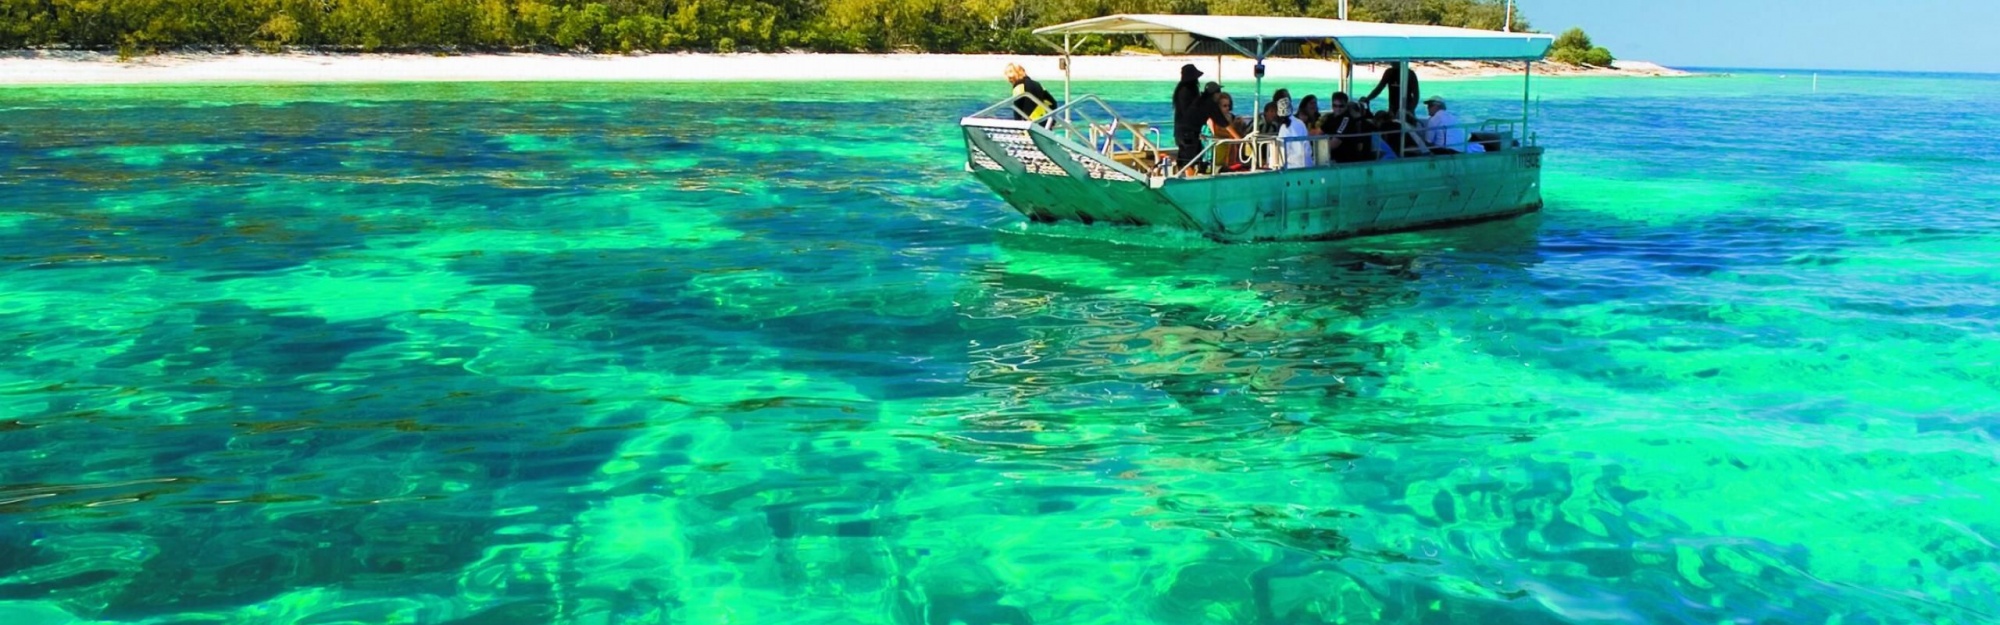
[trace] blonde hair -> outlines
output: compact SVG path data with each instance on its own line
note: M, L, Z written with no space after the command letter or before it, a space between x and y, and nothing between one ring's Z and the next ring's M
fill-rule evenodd
M1003 70L1003 76L1011 81L1017 81L1026 77L1027 73L1026 70L1016 63L1008 63Z

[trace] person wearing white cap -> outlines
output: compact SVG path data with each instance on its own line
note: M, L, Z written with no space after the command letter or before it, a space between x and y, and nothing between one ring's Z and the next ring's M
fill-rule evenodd
M1309 135L1305 124L1295 116L1288 114L1283 103L1289 101L1281 99L1266 103L1263 117L1264 123L1275 129L1275 133L1281 144L1283 167L1287 169L1307 168L1314 166L1314 156L1311 144L1307 142Z
M1470 143L1468 133L1460 124L1455 114L1448 110L1445 100L1440 97L1434 96L1424 101L1429 116L1424 125L1425 130L1424 141L1430 147L1433 154L1456 154L1464 152L1484 152L1483 147Z

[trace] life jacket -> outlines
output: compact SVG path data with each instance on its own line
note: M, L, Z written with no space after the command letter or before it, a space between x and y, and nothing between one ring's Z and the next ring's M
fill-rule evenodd
M1012 92L1016 102L1025 97L1035 103L1035 108L1029 112L1028 117L1030 121L1037 120L1049 113L1046 102L1043 102L1040 98L1026 95L1025 81L1023 83L1014 85Z

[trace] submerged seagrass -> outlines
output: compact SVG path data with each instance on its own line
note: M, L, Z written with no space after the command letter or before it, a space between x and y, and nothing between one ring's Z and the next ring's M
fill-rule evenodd
M999 96L1003 85L518 85L0 89L0 610L0 623L1254 623L1979 623L2000 614L2000 469L1993 452L2000 410L2000 117L1962 116L1943 126L1878 122L2000 105L2000 80L1970 77L1822 76L1816 95L1805 80L1757 75L1663 81L1548 80L1530 112L1547 153L1542 213L1472 227L1318 244L1217 245L1171 232L1023 224L967 174L955 120ZM1468 116L1519 113L1517 80L1427 84ZM1163 119L1169 85L1116 85L1105 92L1123 110Z

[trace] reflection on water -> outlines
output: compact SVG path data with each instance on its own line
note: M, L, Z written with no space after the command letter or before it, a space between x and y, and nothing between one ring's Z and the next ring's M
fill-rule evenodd
M2000 470L1990 452L2000 401L1995 223L1993 124L1972 119L1944 134L1891 127L1866 157L1817 149L1882 100L1838 85L1806 102L1773 78L1553 82L1537 122L1551 153L1545 213L1477 226L1332 243L1219 246L1177 233L1022 224L955 166L963 151L946 122L979 106L987 85L720 85L502 85L12 90L0 93L0 185L11 190L0 238L0 623L1412 623L1976 623L2000 614ZM1799 123L1769 151L1715 153L1746 107ZM1991 82L1905 79L1880 92L1929 94L1912 109L1991 100ZM1514 83L1449 84L1457 105L1505 115ZM1151 85L1116 85L1110 94L1142 112L1164 113ZM1904 180L1956 181L1950 197Z

